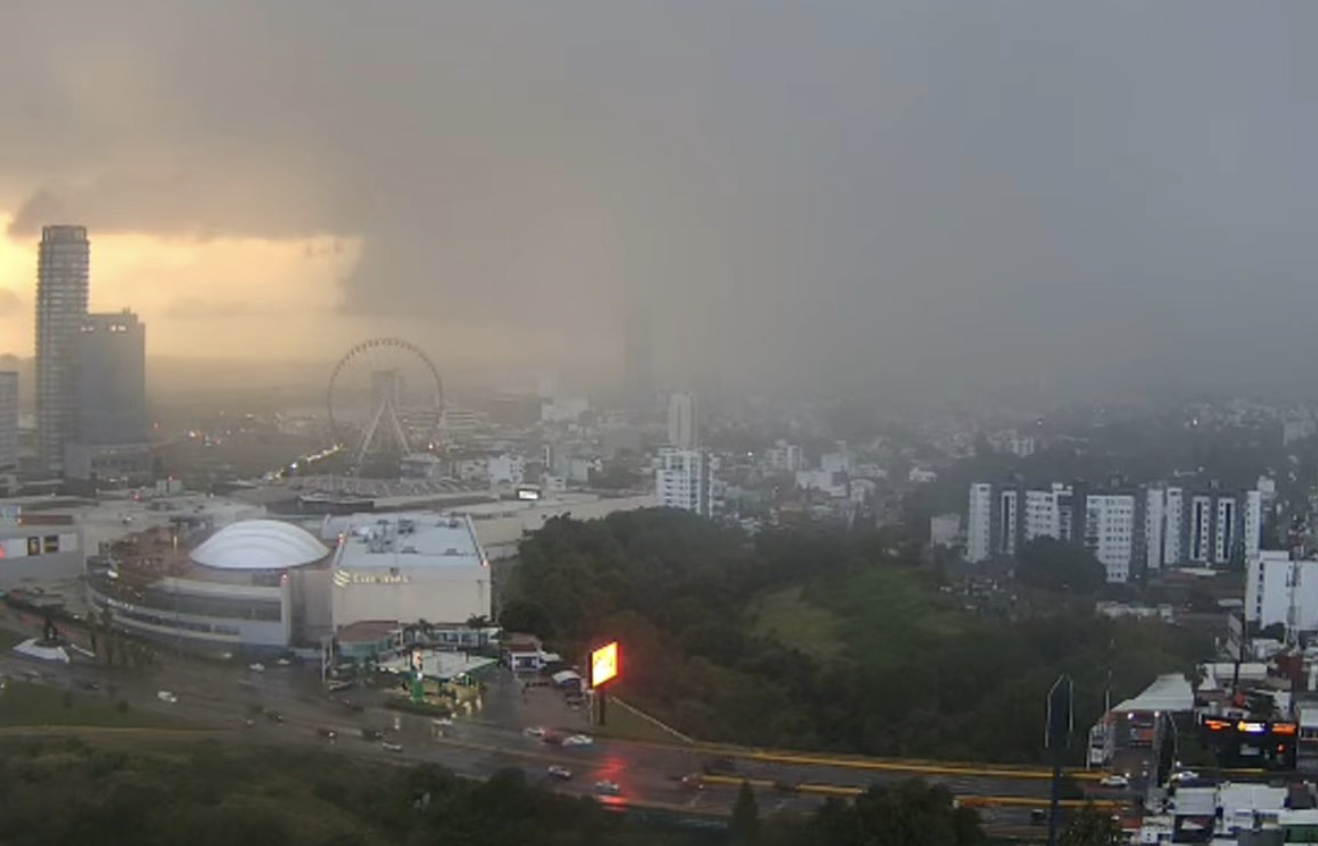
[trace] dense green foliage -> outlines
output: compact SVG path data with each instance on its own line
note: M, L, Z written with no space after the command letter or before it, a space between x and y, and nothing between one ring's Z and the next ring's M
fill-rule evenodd
M818 813L797 827L782 820L762 834L759 842L765 846L867 846L874 843L889 846L971 846L986 841L977 813L970 809L956 807L951 794L941 786L930 786L916 779L890 785L874 785L851 804L834 798L827 800Z
M638 828L605 811L592 800L563 797L528 784L521 770L503 771L485 783L462 780L434 766L409 768L361 762L328 753L247 748L211 743L187 747L163 746L154 752L93 747L76 740L6 741L0 748L0 842L9 846L155 846L303 846L361 846L436 843L481 846L590 843L650 846L696 842L684 834Z
M1058 838L1059 846L1122 846L1127 840L1118 822L1107 813L1097 809L1092 805L1087 805L1070 819Z
M568 654L579 654L591 641L616 637L624 644L624 670L615 692L690 734L705 739L888 755L1028 761L1040 759L1045 692L1061 670L1074 675L1077 694L1075 725L1083 730L1099 716L1109 664L1112 671L1114 701L1137 692L1160 672L1184 670L1209 647L1183 631L1154 622L1110 621L1060 595L1044 600L1041 611L1018 620L967 609L968 598L943 589L936 574L909 564L898 539L877 533L850 534L811 526L763 533L752 544L742 535L678 511L629 512L589 523L557 518L523 544L503 625L540 634ZM1084 742L1078 737L1072 747L1078 759Z
M448 846L531 846L557 844L600 846L825 846L881 842L917 846L979 843L984 839L975 813L954 807L947 790L914 781L872 789L853 804L832 800L810 817L760 819L753 793L745 786L737 802L733 823L727 831L667 828L610 813L591 799L560 796L529 783L522 770L503 770L484 783L461 779L435 766L404 767L359 761L342 755L218 744L147 744L91 745L76 739L0 741L0 844L7 846L176 846L407 846L442 843Z
M1077 545L1050 538L1040 538L1025 544L1020 551L1015 571L1018 582L1024 585L1046 590L1065 591L1087 595L1096 593L1106 585L1106 570L1091 551Z

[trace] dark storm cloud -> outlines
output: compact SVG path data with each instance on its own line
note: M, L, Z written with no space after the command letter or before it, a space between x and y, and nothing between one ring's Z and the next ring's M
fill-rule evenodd
M720 3L596 0L464 4L397 0L372 4L80 2L19 4L0 33L0 72L25 84L0 87L0 184L21 185L15 230L28 235L57 215L97 227L183 234L360 235L366 245L344 305L359 315L431 317L437 326L488 326L497 344L521 330L555 328L595 350L615 349L616 317L638 299L654 309L656 345L680 373L718 363L721 373L837 383L887 376L943 380L950 388L983 380L1065 383L1143 377L1243 375L1284 353L1318 306L1313 230L1318 116L1310 106L1318 7L1306 2L952 2Z

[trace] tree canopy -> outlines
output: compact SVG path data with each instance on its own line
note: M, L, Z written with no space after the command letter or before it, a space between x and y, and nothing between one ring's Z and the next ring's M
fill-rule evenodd
M1076 544L1068 543L1051 538L1039 538L1024 544L1017 557L1016 578L1022 584L1046 590L1092 596L1106 584L1106 570L1092 552Z
M622 513L598 521L553 520L523 543L501 623L537 633L563 654L579 654L588 642L605 637L622 642L625 670L615 686L616 694L691 735L708 740L874 754L1025 762L1040 760L1044 695L1060 671L1072 672L1077 686L1077 726L1088 726L1098 717L1109 663L1115 696L1131 696L1161 672L1180 669L1209 647L1192 634L1154 622L1099 618L1088 604L1042 603L1040 613L1017 619L975 608L906 555L899 535L804 526L767 531L753 539L681 511L656 510Z

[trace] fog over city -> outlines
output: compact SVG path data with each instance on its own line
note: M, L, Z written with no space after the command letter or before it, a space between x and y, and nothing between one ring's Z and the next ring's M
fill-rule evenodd
M918 383L942 392L1021 385L1057 391L1314 383L1306 352L1318 299L1313 200L1318 194L1318 113L1312 108L1318 7L1309 2L830 2L577 0L463 3L421 0L336 4L298 0L198 4L9 1L0 32L0 220L0 353L32 355L33 249L44 223L86 224L93 242L92 304L108 309L133 304L150 327L149 354L166 357L331 359L367 335L397 332L426 347L447 372L471 365L514 374L554 366L606 380L618 376L625 314L649 310L660 377L675 384L699 374L733 385L844 389Z

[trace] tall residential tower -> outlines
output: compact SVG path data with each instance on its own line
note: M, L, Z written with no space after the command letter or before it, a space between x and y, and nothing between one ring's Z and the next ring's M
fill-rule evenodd
M39 250L36 307L36 394L38 459L43 473L62 473L64 447L78 436L78 361L80 333L87 315L89 284L90 247L85 226L44 226Z

